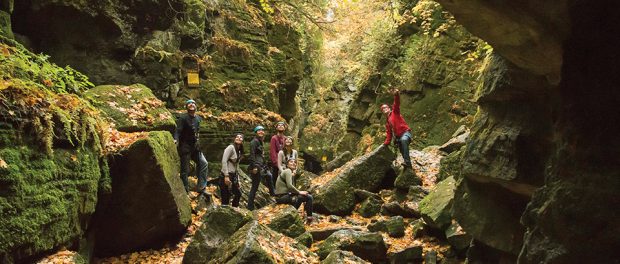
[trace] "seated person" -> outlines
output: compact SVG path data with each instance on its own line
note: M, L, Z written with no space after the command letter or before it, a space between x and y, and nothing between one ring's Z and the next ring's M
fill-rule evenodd
M290 204L297 208L304 202L304 208L307 214L306 222L310 224L313 220L312 213L312 209L313 197L306 191L299 191L294 185L294 177L297 172L297 163L295 159L290 159L287 163L287 168L283 170L276 180L276 186L275 190L276 196L276 202L279 204Z

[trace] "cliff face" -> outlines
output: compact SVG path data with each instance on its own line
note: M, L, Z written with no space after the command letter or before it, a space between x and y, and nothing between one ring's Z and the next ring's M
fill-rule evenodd
M12 26L18 40L38 52L42 52L51 56L52 61L60 65L69 65L89 76L95 84L115 84L130 85L136 83L144 84L152 89L157 97L169 103L170 107L181 106L187 98L194 98L202 106L218 111L237 111L261 107L276 112L281 111L289 119L293 117L298 109L293 98L297 91L303 70L303 56L300 46L300 31L287 21L275 15L268 15L252 2L243 0L227 1L174 0L168 1L84 1L20 1L15 4L12 17ZM188 73L197 73L199 84L188 84Z
M391 105L394 99L388 93L389 87L401 90L401 113L412 129L414 145L419 148L431 145L440 145L449 139L454 131L461 125L471 125L476 109L475 103L471 100L478 82L479 70L485 56L491 49L486 43L475 37L455 22L453 17L433 1L400 1L397 10L386 10L383 5L376 7L371 4L360 3L366 15L363 20L351 22L362 24L361 31L346 39L347 21L356 19L353 15L349 16L346 10L336 11L335 29L343 32L335 37L326 35L322 62L328 74L317 71L324 80L319 80L318 96L303 132L302 149L310 153L328 157L346 151L362 154L383 143L385 136L385 117L380 111L379 106L384 103Z
M620 127L615 109L620 101L620 92L614 88L618 80L617 42L619 5L609 0L587 5L570 1L543 3L535 1L514 1L507 5L485 1L451 1L439 0L441 4L455 15L456 19L472 32L490 43L499 55L490 59L483 85L477 92L477 99L480 106L470 138L461 159L462 176L455 199L455 215L462 227L478 241L499 251L497 258L511 259L517 256L520 263L536 263L609 262L619 257L614 249L618 246L619 230L616 225L620 218L615 208L620 200L615 192L620 186L618 154L620 141L617 137ZM486 221L471 221L475 218L490 220ZM517 228L522 223L524 230Z

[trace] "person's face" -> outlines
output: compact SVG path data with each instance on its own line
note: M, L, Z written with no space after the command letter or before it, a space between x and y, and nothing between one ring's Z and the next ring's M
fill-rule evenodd
M284 124L277 124L276 127L276 131L281 132L285 131L286 128Z
M388 114L392 111L391 110L389 106L383 106L382 108L381 106L381 111L385 114L387 115Z
M296 170L297 166L297 162L294 160L289 160L287 163L287 167L292 170Z
M257 136L262 138L262 136L263 138L265 134L264 130L258 130L256 133Z
M240 145L243 143L243 136L241 135L237 135L234 140L234 143Z
M186 109L189 111L196 111L196 104L194 103L190 103L186 105Z
M289 138L288 138L286 139L285 140L285 146L292 146L293 142L293 140Z

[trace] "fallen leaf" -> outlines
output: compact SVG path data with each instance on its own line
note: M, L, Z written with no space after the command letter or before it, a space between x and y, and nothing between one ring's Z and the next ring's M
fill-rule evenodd
M8 169L8 164L1 158L0 159L0 168L6 169L7 167Z

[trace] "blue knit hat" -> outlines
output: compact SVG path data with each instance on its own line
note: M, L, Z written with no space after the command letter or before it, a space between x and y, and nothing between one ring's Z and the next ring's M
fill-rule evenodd
M258 132L260 130L264 130L265 128L263 126L259 125L257 126L253 129L254 133Z

